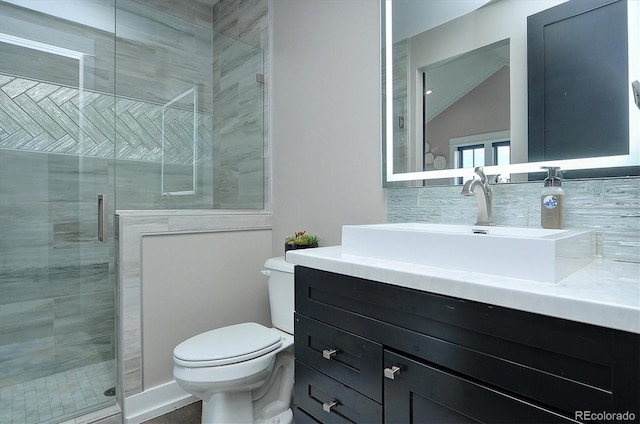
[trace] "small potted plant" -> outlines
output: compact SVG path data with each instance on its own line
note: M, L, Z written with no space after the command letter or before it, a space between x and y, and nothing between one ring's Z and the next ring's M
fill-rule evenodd
M318 247L318 242L319 238L317 236L308 234L304 230L299 232L295 232L292 236L287 237L285 241L285 253L289 250L311 248Z

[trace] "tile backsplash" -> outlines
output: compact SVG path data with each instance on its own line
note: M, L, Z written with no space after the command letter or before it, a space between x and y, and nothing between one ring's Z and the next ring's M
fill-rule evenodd
M565 228L590 228L595 230L597 243L597 256L613 260L640 262L640 177L624 178L572 180L564 180L562 186L565 192ZM387 223L406 222L419 222L449 224L474 224L477 216L477 203L474 197L467 197L460 194L461 186L443 186L439 187L397 188L387 190ZM542 187L542 181L494 185L494 220L497 225L509 226L540 227L540 194Z

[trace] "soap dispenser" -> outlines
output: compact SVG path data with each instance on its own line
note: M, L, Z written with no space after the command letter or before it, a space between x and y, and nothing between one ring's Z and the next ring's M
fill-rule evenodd
M544 187L541 193L541 227L548 229L559 229L563 228L564 202L564 192L561 186L561 178L559 177L560 167L541 167L547 170L548 174L544 181Z

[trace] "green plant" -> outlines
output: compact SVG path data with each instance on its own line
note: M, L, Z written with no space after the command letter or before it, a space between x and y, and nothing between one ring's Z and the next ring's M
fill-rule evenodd
M285 241L286 244L295 245L312 245L318 243L319 238L317 236L308 234L304 230L299 232L295 232L294 235L287 237Z

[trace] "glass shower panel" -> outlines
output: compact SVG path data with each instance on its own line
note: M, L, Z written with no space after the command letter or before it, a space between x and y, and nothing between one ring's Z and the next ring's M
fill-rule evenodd
M0 365L0 422L56 422L114 403L114 398L103 393L115 385L115 283L113 242L102 243L97 240L97 195L102 194L113 197L113 47L113 1L85 2L69 0L28 3L32 8L23 7L18 0L0 2ZM92 27L78 11L86 9L87 4L95 6L92 10L101 20L102 28ZM57 10L55 17L47 9Z
M265 180L264 151L264 90L261 81L264 59L262 50L131 0L117 0L116 16L116 107L117 193L118 209L263 209Z
M115 248L113 244L113 218L117 199L117 209L264 209L265 161L263 66L264 51L131 0L0 0L0 422L57 422L114 403L115 369ZM98 195L107 195L107 244L97 241Z
M265 101L263 81L264 77L264 51L259 48L214 32L213 45L214 63L213 72L213 208L218 209L245 209L260 210L265 207L264 195L265 179Z
M212 209L212 204L212 70L212 31L142 4L128 0L118 0L116 11L116 99L117 193L119 209Z

